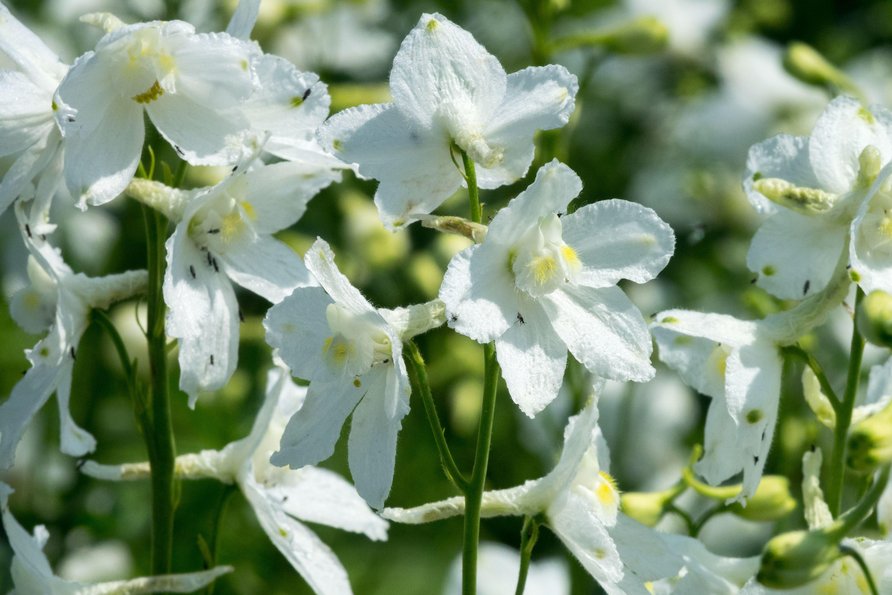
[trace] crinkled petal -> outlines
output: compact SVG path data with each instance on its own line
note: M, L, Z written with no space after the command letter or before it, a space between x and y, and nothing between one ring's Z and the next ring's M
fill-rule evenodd
M59 367L52 365L40 365L30 368L25 375L14 387L9 397L0 407L0 469L7 469L13 466L16 448L30 421L38 410L44 405L58 385L60 377L65 374L64 368L67 367L70 376L71 363L66 363Z
M322 357L324 340L332 334L326 321L326 308L334 302L321 287L297 288L291 295L269 309L264 322L268 342L298 378L310 379L319 376L325 365Z
M386 392L398 390L399 386L396 382L388 382L388 376L397 374L393 366L387 366L382 370L375 369L361 378L362 383L367 386L367 393L355 408L352 418L348 446L350 471L358 492L374 509L381 509L390 491L395 466L397 438L401 425L402 418L409 412L408 394L400 402L395 415L387 415L387 401L394 399Z
M365 393L370 388L361 376L358 387L353 382L340 379L325 381L316 380L310 384L304 405L289 421L283 433L279 450L271 455L270 462L277 466L288 466L294 469L318 463L330 457L333 452L345 421Z
M508 516L537 515L545 509L538 500L538 506L530 505L530 492L536 488L538 481L527 481L523 485L501 490L485 491L482 497L481 518L489 518L499 516ZM463 515L465 510L465 498L461 495L436 502L424 504L413 508L385 508L379 512L380 516L388 520L404 524L422 524Z
M166 321L166 331L169 337L179 339L180 388L190 396L190 406L194 406L200 391L212 391L223 387L236 368L238 351L238 306L232 285L228 278L208 263L207 253L200 251L190 240L185 226L181 224L167 242L167 265L163 288L164 298L169 309Z
M675 238L671 228L651 209L624 200L608 200L585 206L562 218L564 242L574 249L582 266L576 277L578 283L591 287L608 287L614 285L621 279L627 279L641 284L652 279L666 266L674 251Z
M373 512L359 495L353 485L336 473L328 470L310 466L306 466L299 470L286 472L281 479L277 478L279 483L267 489L270 499L281 501L283 510L290 515L301 520L325 525L357 533L361 533L374 540L386 540L388 523Z
M338 269L334 261L334 255L328 243L318 237L305 256L305 263L307 268L335 302L355 314L367 314L372 313L375 317L380 318L376 311L362 295Z
M394 102L405 115L422 126L430 128L439 105L450 104L474 109L477 117L485 120L498 109L506 93L507 75L497 59L486 51L470 34L439 14L422 14L418 23L403 41L394 61L390 76L390 85Z
M758 275L757 285L779 298L800 300L824 289L831 278L844 248L847 234L847 227L820 217L810 217L782 209L763 223L754 236L747 257L747 267Z
M554 160L538 169L534 182L509 203L507 207L500 210L489 226L487 234L487 242L494 242L507 245L512 244L523 231L537 224L541 217L565 212L570 201L580 193L582 186L580 178L568 166Z
M545 296L541 301L554 329L567 346L570 352L579 361L593 374L607 379L643 381L650 379L655 374L650 359L652 349L651 338L642 315L619 288L613 287L599 289L566 286Z
M459 253L452 258L444 275L438 297L445 303L447 322L452 329L481 343L487 343L502 335L517 319L521 302L509 266L509 255L507 250L495 244L485 242Z
M334 554L315 534L302 524L286 514L252 478L248 472L242 483L242 490L255 512L262 527L273 543L316 593L320 595L351 595L352 593L346 572Z
M381 181L374 199L384 224L390 227L399 227L412 220L411 214L428 214L462 186L463 180L450 155L449 145L444 136L410 121L392 105L368 105L346 110L331 117L320 131L322 146L347 163L357 163L359 175Z
M511 397L526 415L532 418L549 404L557 395L563 380L564 370L566 366L567 348L555 332L540 305L532 300L524 300L517 318L513 325L496 340L496 354Z
M776 213L778 206L753 188L756 179L769 178L777 178L785 180L799 187L820 188L820 183L816 177L809 159L809 137L780 134L752 146L748 152L744 182L744 189L751 203L760 213Z
M218 256L223 272L235 282L275 304L279 302L291 293L296 287L307 287L315 284L298 254L285 244L269 236L257 236L251 241L246 241Z

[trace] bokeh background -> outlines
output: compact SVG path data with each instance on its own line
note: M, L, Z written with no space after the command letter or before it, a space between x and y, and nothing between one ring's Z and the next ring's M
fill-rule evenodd
M751 319L785 306L751 284L744 258L758 219L739 188L748 146L781 131L806 134L830 96L789 76L780 62L787 43L796 39L813 45L861 86L872 102L892 105L892 3L882 0L650 0L598 1L543 0L438 2L407 0L264 0L254 36L264 48L318 73L330 86L334 109L388 100L387 75L399 43L423 12L439 11L471 32L511 72L533 64L562 63L576 73L582 85L573 119L565 129L539 134L537 160L523 181L482 195L489 217L530 182L537 166L558 156L584 179L584 191L570 208L616 196L655 208L677 233L676 255L657 281L624 287L646 316L669 307L716 311ZM78 474L75 461L58 452L58 418L52 401L38 416L19 448L15 468L1 478L15 487L10 508L26 529L44 523L52 536L45 549L58 574L88 581L148 574L150 513L148 483L108 484ZM448 259L468 242L416 226L393 235L379 225L371 198L375 185L349 176L314 198L303 220L279 236L302 253L318 234L333 245L344 273L378 306L394 307L435 298ZM612 471L623 490L650 490L671 486L701 436L706 399L691 392L670 372L660 368L656 379L645 385L608 385L601 399L601 424L612 450ZM357 594L421 595L441 592L461 544L460 520L418 527L391 526L389 542L379 543L325 527L313 527L342 559ZM173 412L178 453L218 447L247 434L261 402L270 355L260 322L269 304L244 291L238 297L245 315L237 374L223 391L203 396L191 411L172 374ZM177 16L207 31L223 29L235 0L3 0L68 63L96 42L99 33L76 19L83 13L109 10L128 22ZM119 365L104 333L90 327L78 350L72 397L73 417L99 439L94 459L108 464L146 459ZM525 419L503 391L499 398L488 486L505 488L542 475L555 463L566 418L577 409L589 383L579 367L571 364L562 396L533 421ZM61 229L53 238L74 270L96 275L146 266L140 207L125 198L81 213L63 196L53 208ZM471 465L482 384L482 351L477 344L444 328L419 339L448 438L462 469ZM219 561L237 569L216 584L217 595L309 593L308 587L266 538L247 503L238 493L228 501L219 528ZM390 505L410 506L454 494L438 466L436 451L420 404L413 398L413 410L403 423ZM26 255L10 212L0 219L0 400L4 400L27 366L23 351L38 340L17 328L8 315L8 298L25 283ZM199 542L212 534L226 487L210 480L182 482L176 520L175 571L197 570L203 566ZM796 370L787 375L780 425L768 468L797 480L802 451L825 439L802 401ZM611 29L640 16L653 15L669 29L665 47L586 47L555 53L549 41L576 31ZM701 537L717 553L751 556L777 527L720 515L706 525ZM550 560L571 577L573 595L599 590L548 531L543 531L533 561ZM833 378L841 367L851 321L843 313L812 340ZM135 356L143 352L139 327L143 305L134 300L114 307L110 314ZM482 539L518 547L521 518L484 520ZM0 593L11 589L9 546L0 538ZM222 172L190 167L186 184L212 184ZM344 443L325 465L348 476ZM459 193L440 212L467 215L466 197ZM801 524L801 513L780 522L787 528ZM703 504L693 499L685 504L695 511Z

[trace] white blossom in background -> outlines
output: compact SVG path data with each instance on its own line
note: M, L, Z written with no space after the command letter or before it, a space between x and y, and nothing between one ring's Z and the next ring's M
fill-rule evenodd
M33 535L29 535L8 510L8 497L13 491L7 484L0 482L0 506L4 530L13 553L11 575L17 594L87 595L129 595L162 592L190 593L207 586L218 577L231 571L232 567L222 566L200 572L166 575L90 584L65 580L55 575L42 549L50 535L43 525L36 526Z
M515 579L518 575L520 563L520 553L513 548L496 542L480 542L478 552L477 595L513 595L515 591ZM565 561L557 557L530 562L524 591L524 595L570 595L570 573ZM461 556L458 556L451 565L443 595L460 595L462 586L461 567Z
M6 210L15 199L23 195L35 199L36 206L31 209L32 219L30 223L35 233L50 233L53 229L47 219L50 202L61 182L63 157L62 137L54 119L53 106L53 94L69 68L41 40L15 18L6 7L0 4L0 157L12 158L12 163L0 181L0 215Z
M303 407L307 390L294 384L285 368L274 368L268 372L265 401L247 437L229 444L220 450L208 450L176 457L175 472L178 477L184 479L212 478L228 484L236 483L252 507L264 531L276 547L319 595L348 595L352 593L346 572L335 555L302 521L321 524L365 535L374 540L385 540L387 536L387 523L372 512L353 487L335 472L308 466L297 470L283 469L270 464L269 457L278 445L287 421ZM150 477L149 463L127 464L118 466L100 465L88 460L82 467L83 472L98 479L121 480L144 479Z
M706 48L710 37L729 13L730 3L726 0L623 0L622 4L629 13L636 16L654 16L669 29L669 45L675 51L695 57Z
M851 97L838 97L830 103L818 119L810 137L779 135L753 146L749 152L744 188L756 209L769 215L753 238L746 265L756 273L759 286L782 299L801 299L824 289L830 280L839 257L849 247L853 278L866 290L892 286L887 278L892 267L889 246L892 230L886 211L892 201L892 195L881 171L892 155L892 113L877 105L867 109Z
M246 100L254 91L257 83L252 61L261 54L256 45L222 33L210 34L196 33L192 25L181 21L161 21L124 25L109 15L100 15L92 19L110 31L98 42L96 49L78 58L60 85L55 97L56 117L64 135L68 156L64 167L67 186L81 206L103 204L118 196L131 180L139 162L144 140L143 113L147 113L155 127L183 159L194 165L225 165L237 162L244 152L242 138L250 126L248 119L233 108Z
M166 322L166 334L179 340L180 388L190 396L190 406L194 406L200 392L221 389L235 370L237 362L240 314L233 282L277 304L295 288L314 284L297 253L272 235L293 224L304 214L308 200L341 176L340 172L323 165L300 162L279 162L245 171L241 168L215 186L188 191L172 189L156 182L134 179L127 193L159 210L178 225L166 244L167 262L163 287L164 298L169 310Z
M373 508L381 508L390 490L394 471L397 438L402 419L409 411L410 386L402 354L402 342L407 325L411 324L408 310L388 311L374 308L336 267L332 251L324 240L318 238L305 256L306 267L321 287L298 288L291 295L270 309L264 321L268 342L296 376L310 381L306 405L290 421L282 437L280 448L271 458L271 463L296 469L327 459L331 456L346 418L352 414L348 448L349 467L358 491Z
M615 482L608 472L609 455L597 424L597 405L592 401L578 414L570 418L564 433L564 448L556 467L545 476L513 488L483 492L481 517L544 515L546 524L610 595L647 595L652 582L663 578L675 584L671 592L691 595L733 593L758 569L758 558L732 559L713 555L694 539L685 536L661 534L634 521L619 511L619 493ZM389 508L382 510L382 516L395 522L420 524L463 514L465 502L463 497L455 497L409 509Z
M0 470L13 466L16 447L30 420L55 391L57 398L60 417L61 451L72 456L81 456L95 449L95 438L76 425L70 414L69 402L73 369L80 339L89 324L89 316L91 308L106 308L113 302L134 296L145 290L147 279L146 271L133 271L96 278L73 272L63 261L60 253L45 240L31 232L24 209L17 205L16 212L24 240L30 254L28 272L31 284L17 292L9 302L12 318L27 332L35 334L48 333L26 354L31 366L0 407Z
M319 132L324 146L346 162L358 164L358 174L379 180L375 201L385 225L394 228L407 224L420 215L429 213L464 184L462 174L456 167L451 147L453 142L477 164L477 180L480 188L494 188L513 182L525 174L534 156L533 133L565 125L573 109L578 85L576 77L560 66L531 67L507 76L499 62L463 30L439 14L424 14L402 43L390 73L390 87L394 100L393 104L363 105L334 115Z
M554 161L540 168L535 181L496 215L489 227L484 241L454 256L445 274L439 295L447 309L447 323L458 332L484 344L495 340L498 360L511 396L525 413L532 417L555 399L562 381L568 351L593 374L609 379L645 381L655 374L650 362L652 345L643 316L616 285L623 278L640 284L654 278L670 259L675 245L672 230L650 209L627 201L609 200L587 205L566 216L567 204L581 192L581 179L566 166Z

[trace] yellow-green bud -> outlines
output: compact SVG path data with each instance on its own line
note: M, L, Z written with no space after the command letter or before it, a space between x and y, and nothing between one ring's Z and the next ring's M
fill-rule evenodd
M758 582L767 587L777 589L789 589L801 586L815 580L833 564L841 555L836 537L825 531L807 531L801 530L781 534L771 539L764 548L760 568L756 578Z
M841 90L856 95L860 95L858 88L847 76L812 47L804 43L798 42L792 42L788 47L783 59L783 65L789 74L807 84L827 88L835 92Z
M461 217L453 216L440 216L426 215L419 218L423 227L437 230L442 232L455 234L463 236L477 243L482 243L485 238L488 229L485 225L468 220Z
M748 499L745 507L740 503L733 504L728 510L734 514L747 520L759 522L766 521L775 521L785 516L796 508L796 500L791 496L789 481L786 477L775 475L767 475L762 478L753 496Z
M668 44L669 32L666 26L659 20L651 16L644 16L622 24L612 29L579 33L566 36L555 41L552 50L556 52L587 46L601 47L616 54L647 54L662 51Z
M780 178L763 178L754 181L753 188L768 199L780 205L805 215L813 215L828 212L833 206L836 196L816 188L800 187Z
M652 527L656 525L664 514L667 501L665 492L650 493L646 492L629 492L621 494L621 509L628 516L636 520L646 526Z
M860 421L851 428L848 438L848 452L847 465L853 470L860 473L869 473L879 466L892 461L892 402L883 409L877 413Z
M884 347L892 347L892 295L880 290L876 290L864 297L856 316L856 323L860 332L866 340L873 344Z

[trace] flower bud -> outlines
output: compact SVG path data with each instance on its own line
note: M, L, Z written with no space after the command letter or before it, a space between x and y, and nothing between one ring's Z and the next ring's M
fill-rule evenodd
M659 522L665 511L665 506L668 500L665 492L650 493L646 492L628 492L621 495L621 510L628 516L644 525L651 527L655 526Z
M790 589L804 585L817 578L831 566L841 555L836 538L828 532L800 530L781 534L771 539L766 545L763 552L760 569L756 577L758 582L767 587L777 589Z
M880 290L875 290L864 298L856 315L856 323L859 331L869 343L884 347L892 347L892 295Z
M866 418L856 424L851 428L848 438L848 448L847 465L853 470L860 473L869 473L879 466L892 461L892 402L875 415Z
M775 521L785 516L796 508L796 500L791 496L789 481L786 477L774 475L765 475L761 480L754 494L747 501L746 506L736 503L729 507L729 511L738 516L747 520L759 522L766 521Z
M828 61L814 48L804 43L794 42L789 45L783 59L783 66L790 75L807 84L827 88L833 91L843 91L856 95L860 95L858 88L845 74Z
M616 54L646 54L653 53L663 50L668 44L669 32L666 26L659 20L651 16L645 16L630 21L608 30L585 32L569 35L554 41L553 51L557 52L585 46L601 47Z

